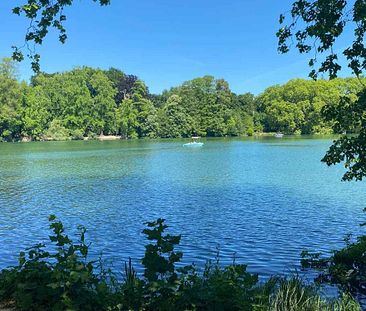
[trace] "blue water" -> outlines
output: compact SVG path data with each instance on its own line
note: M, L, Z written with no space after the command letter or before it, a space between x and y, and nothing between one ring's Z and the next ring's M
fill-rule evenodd
M249 264L249 270L265 275L287 273L299 267L299 254L303 249L327 251L341 246L344 235L349 232L360 233L358 224L364 220L362 210L366 205L365 183L341 182L343 170L341 166L329 168L319 161L331 143L330 139L269 138L265 139L214 139L205 141L204 147L191 149L182 147L184 140L91 142L50 142L22 144L0 144L0 268L16 263L19 251L48 237L47 216L54 213L64 222L72 237L75 233L77 224L84 224L88 229L88 239L91 243L91 257L97 257L100 253L118 270L130 256L137 266L144 251L143 223L160 217L167 218L171 233L182 233L181 248L184 252L183 263L195 262L200 266L215 255L219 244L222 264L231 262L234 254L237 262Z

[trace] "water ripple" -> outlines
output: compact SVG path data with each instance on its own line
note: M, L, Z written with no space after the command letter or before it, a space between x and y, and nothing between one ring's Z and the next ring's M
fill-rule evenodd
M48 236L47 216L53 213L63 220L67 228L74 234L76 226L81 223L88 228L88 237L92 244L91 257L97 257L102 253L105 258L113 262L116 269L120 269L124 261L131 257L137 265L143 254L145 241L142 232L144 222L160 217L166 218L172 232L183 234L180 249L184 251L183 263L196 262L198 266L203 266L208 258L214 258L219 248L222 263L231 263L235 256L237 262L247 263L250 270L266 275L288 272L292 269L299 268L299 253L304 249L328 251L341 245L343 236L347 232L357 232L366 195L364 184L340 183L341 167L329 169L318 161L329 145L330 140L259 141L211 140L200 151L181 147L181 141L155 142L70 142L66 143L2 144L0 148L0 268L16 263L16 254L25 247L32 245Z

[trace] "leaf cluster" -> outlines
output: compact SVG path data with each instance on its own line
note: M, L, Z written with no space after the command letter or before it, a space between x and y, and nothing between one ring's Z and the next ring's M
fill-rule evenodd
M13 59L17 61L22 61L24 57L23 49L26 48L29 59L30 57L32 69L36 72L40 72L40 55L35 50L35 45L41 45L49 31L51 27L58 31L58 38L61 43L65 43L67 37L67 33L64 24L67 18L66 14L64 13L64 9L72 5L74 1L72 0L27 0L24 4L14 7L12 12L18 16L22 15L28 19L29 19L29 26L26 32L24 47L13 46ZM94 0L92 1L97 2L102 6L110 4L110 0Z
M97 262L87 260L88 251L89 245L86 244L85 237L86 230L83 226L78 227L79 235L78 241L74 242L65 234L63 224L54 217L52 214L49 218L52 235L48 236L52 245L47 247L42 243L38 244L19 254L19 264L15 267L3 270L0 274L1 285L0 288L0 300L11 300L15 301L17 307L22 310L96 310L102 303L102 298L107 291L107 285L103 280L98 279L94 271Z
M333 47L336 42L343 34L347 25L353 29L354 39L352 43L341 52L348 62L348 66L353 72L357 76L361 75L366 65L366 48L364 44L364 37L366 30L366 3L362 0L357 0L353 1L347 0L315 0L311 1L303 0L293 2L290 14L281 15L279 21L282 27L277 31L278 43L278 50L282 53L287 53L294 44L296 49L301 53L308 53L313 52L313 56L309 61L309 66L313 68L309 75L313 78L317 78L319 73L327 73L331 79L336 78L338 73L342 68L339 62L338 54L334 52ZM324 56L319 66L315 68L319 55ZM290 22L286 23L289 18Z

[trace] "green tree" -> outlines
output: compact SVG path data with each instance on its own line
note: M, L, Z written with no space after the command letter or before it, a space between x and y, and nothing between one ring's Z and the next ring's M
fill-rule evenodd
M117 108L116 113L116 119L117 129L119 133L120 134L125 138L137 138L138 136L136 131L137 125L138 127L137 118L137 111L133 106L133 101L130 99L126 99L121 102L121 103L119 107Z
M326 121L321 112L325 106L334 106L340 99L344 95L358 92L361 88L358 80L354 78L341 79L340 78L329 81L323 80L314 81L310 80L298 79L292 80L283 85L279 85L268 88L261 94L257 98L259 109L263 114L263 124L266 131L284 131L288 133L300 132L303 134L308 134L329 133L333 132L331 126L333 125L331 120Z
M132 98L133 108L136 113L137 124L136 122L136 132L139 137L145 137L154 136L155 126L155 118L154 116L156 113L155 109L152 103L148 97L149 93L147 88L144 82L140 80L137 80L132 90L133 93Z
M50 108L52 105L51 99L45 95L45 93L40 86L26 88L25 96L25 104L22 119L23 126L22 131L22 136L27 138L31 140L39 140L42 138L43 134L49 123L52 119L52 116L50 112Z
M89 122L88 126L92 128L92 131L99 134L104 132L108 134L116 132L116 123L114 111L115 107L114 97L116 93L116 91L113 87L110 81L102 71L96 71L91 74L88 86L92 99L92 104L90 108L88 122Z
M105 72L106 75L112 83L114 88L116 89L115 101L117 106L119 106L122 101L122 100L130 98L132 95L132 90L136 81L138 80L137 76L133 75L127 75L120 70L115 68L111 68Z
M23 96L23 92L26 87L18 82L16 79L16 67L13 61L8 58L4 58L0 64L0 140L11 141L20 139L21 133L22 124L21 119L21 112Z
M168 138L181 137L189 137L192 133L191 117L185 113L184 109L182 105L182 98L177 95L171 95L168 99L166 103L163 107L159 112L159 136Z
M206 76L185 82L180 86L176 87L162 94L162 99L166 98L166 102L173 95L178 95L181 99L181 112L190 117L190 122L192 129L192 133L203 136L223 136L228 134L233 135L242 134L240 129L238 132L236 124L239 115L246 118L247 116L245 112L239 108L240 104L235 95L231 91L227 82L222 79L216 79L211 76ZM230 126L231 132L228 133L228 126Z
M59 120L65 128L69 130L71 137L77 138L81 138L85 135L106 134L111 134L116 132L116 124L115 113L116 105L114 99L116 91L111 82L101 70L84 67L67 72L50 75L39 74L32 79L33 86L26 96L26 101L25 111L23 119L25 124L24 133L28 136L33 136L40 138L47 129L51 122L55 119Z

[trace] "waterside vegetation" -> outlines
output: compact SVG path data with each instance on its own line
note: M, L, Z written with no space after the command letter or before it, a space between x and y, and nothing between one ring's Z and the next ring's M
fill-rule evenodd
M332 121L323 118L322 110L339 102L342 96L346 95L354 102L363 85L355 78L337 79L330 81L322 80L318 81L295 79L283 85L272 86L257 96L250 93L238 95L231 91L229 85L225 80L207 76L190 80L159 95L150 94L148 87L136 76L126 74L115 68L104 70L86 67L76 68L70 71L52 74L40 73L32 77L30 84L18 81L16 66L10 59L4 59L0 66L0 141L12 141L89 139L111 135L124 138L171 138L188 137L195 135L213 137L250 135L262 132L281 132L289 134L327 134L335 132Z
M50 244L38 244L20 253L18 265L0 271L0 305L16 310L183 310L227 310L318 311L360 311L361 307L349 294L343 293L339 299L326 299L321 296L318 289L313 285L307 285L297 277L287 278L274 277L265 282L259 282L257 274L247 272L247 265L234 263L223 268L219 261L219 255L215 261L208 261L204 269L197 269L194 264L178 268L177 265L184 254L176 249L182 237L165 233L167 226L162 218L148 223L143 232L147 239L144 256L141 261L144 268L142 275L136 273L130 260L126 263L122 278L118 278L111 270L105 267L102 261L88 261L89 245L85 239L86 228L79 227L78 242L73 242L65 232L64 225L53 216L49 217L52 233L49 237Z

